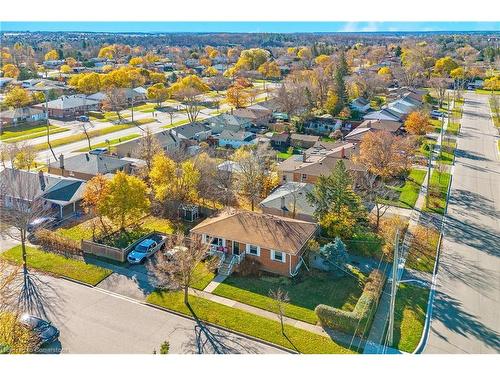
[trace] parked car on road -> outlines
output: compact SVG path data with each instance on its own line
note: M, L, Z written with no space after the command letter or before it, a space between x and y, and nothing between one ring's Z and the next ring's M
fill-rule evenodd
M106 148L95 148L91 150L90 149L89 154L96 155L100 155L108 153L108 149Z
M442 112L437 110L432 110L430 113L431 118L439 119L444 116L445 116L446 118L445 113Z
M77 116L77 120L83 122L89 122L90 120L88 116L83 115L78 117Z
M23 314L19 320L21 324L22 324L35 333L39 341L39 346L50 344L58 339L60 334L59 330L55 327L49 322L35 316L28 314Z
M135 247L128 255L127 258L128 262L132 264L137 264L144 263L148 257L152 256L152 255L165 246L166 236L155 234L150 237L143 240L138 244Z

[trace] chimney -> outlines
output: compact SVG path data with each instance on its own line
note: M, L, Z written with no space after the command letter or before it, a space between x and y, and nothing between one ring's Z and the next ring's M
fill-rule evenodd
M60 169L64 169L64 156L62 153L59 158L59 161Z
M42 170L41 169L38 173L39 182L41 190L44 191L45 191L46 185L44 178L44 175Z
M341 152L341 158L344 159L345 157L345 147L342 147Z
M280 200L281 200L281 208L282 210L286 210L285 200L285 196L282 196Z

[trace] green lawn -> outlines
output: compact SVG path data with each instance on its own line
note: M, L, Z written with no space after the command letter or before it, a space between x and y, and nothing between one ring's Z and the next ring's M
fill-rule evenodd
M496 116L494 112L493 113L493 109L492 105L493 101L490 97L489 101L491 114L493 121L493 122L496 127L500 127L500 117Z
M458 122L449 122L447 128L446 132L453 135L458 135L460 127L460 123Z
M189 122L188 118L183 120L174 121L171 125L170 123L167 125L161 127L167 129L171 128L190 123Z
M286 338L281 332L281 328L279 322L268 319L237 309L233 308L198 297L190 295L189 299L191 310L184 304L182 292L154 292L147 297L147 302L160 306L188 315L193 316L193 311L197 318L203 321L211 323L279 345L302 353L333 354L354 354L355 352L337 343L326 337L315 334L285 324L285 328Z
M27 247L27 257L28 267L34 269L59 276L63 276L93 285L97 284L113 272L112 271L86 263L83 261L68 258L39 250L33 247ZM8 261L18 264L22 264L21 245L18 245L1 254L0 257Z
M395 313L394 346L400 350L411 353L415 350L421 338L425 322L425 317L427 309L427 303L430 290L407 284L402 284L399 286L396 300Z
M395 191L399 192L399 196L397 200L383 200L382 202L386 204L403 208L413 208L418 198L419 193L426 174L426 170L412 169L409 174L404 185L398 188L394 188Z
M442 145L440 155L439 155L437 160L442 162L444 164L450 165L453 163L454 155L454 151L456 147L456 141L454 140L447 140L442 142Z
M102 148L119 144L120 143L133 139L140 137L140 134L132 134L119 138L111 139L109 143L103 142L98 143L91 146L92 149L98 148ZM75 151L76 152L84 152L88 151L88 147L85 147ZM112 146L111 149L113 149Z
M347 276L333 281L328 274L319 271L304 276L302 280L296 283L284 277L265 276L259 277L242 277L234 275L228 278L216 288L213 294L218 295L270 311L275 311L275 302L268 295L270 290L274 290L280 287L287 292L290 299L285 308L285 315L289 317L307 322L315 325L318 321L314 309L320 303L350 311L353 309L363 289L362 281L364 277L361 273L358 278Z
M427 246L416 243L413 239L410 245L405 265L407 268L425 272L432 273L434 268L435 260L436 259L440 233L436 229L429 228L423 232L426 236Z
M120 125L113 125L102 129L92 130L87 132L89 137L92 138L108 134L130 128L130 127L134 125L128 124L124 124ZM67 137L51 140L51 145L53 148L64 145L73 143L87 139L86 135L83 133L79 134L75 134ZM37 151L41 151L49 148L48 143L43 143L33 146Z
M435 212L440 214L444 214L444 210L446 203L448 187L451 179L451 174L447 172L441 173L433 169L431 176L430 185L434 186L439 188L439 196L434 197L432 196L429 197L428 208L426 205L424 208L425 211L430 211Z
M430 122L433 128L433 132L438 133L440 133L442 128L442 121L437 119L430 119Z
M278 152L277 155L278 158L281 159L285 160L291 157L294 154L292 154L285 152Z
M24 124L20 125L8 127L0 133L0 140L6 142L15 142L35 138L46 135L46 124L39 125ZM68 129L50 124L49 129L51 134L67 131Z
M475 93L480 94L484 94L488 95L495 94L500 94L500 90L491 90L479 89L475 89Z
M195 267L194 271L194 275L193 279L194 281L191 285L191 287L197 289L201 290L205 289L215 276L215 272L209 271L203 262L201 262Z
M435 139L427 138L425 138L418 150L417 153L422 155L426 157L427 159L429 156L430 149L431 145L433 148L436 144L437 143Z

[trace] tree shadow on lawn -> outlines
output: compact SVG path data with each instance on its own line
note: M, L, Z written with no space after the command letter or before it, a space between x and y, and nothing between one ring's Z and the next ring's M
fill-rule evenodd
M478 320L476 316L463 310L461 302L448 295L441 292L437 291L435 297L433 305L433 319L437 319L447 328L465 337L472 336L476 338L488 346L496 350L500 347L500 336L498 332L486 326ZM436 335L440 336L443 340L447 341L447 339L433 328L431 328Z

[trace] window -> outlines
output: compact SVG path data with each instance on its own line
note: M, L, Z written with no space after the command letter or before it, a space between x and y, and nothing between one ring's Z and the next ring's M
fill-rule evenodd
M234 254L238 255L240 252L240 244L237 242L233 241L232 243L233 253Z
M279 251L272 250L271 253L271 259L275 261L278 261L284 263L286 262L286 257L284 253Z
M283 175L282 178L285 183L287 180L287 176L285 175Z
M305 181L307 178L307 174L302 174L302 181Z
M251 255L258 256L260 256L260 248L258 246L254 245L252 245L248 244L246 247L246 252Z
M221 238L214 237L211 242L212 245L221 246L223 246L223 239Z

